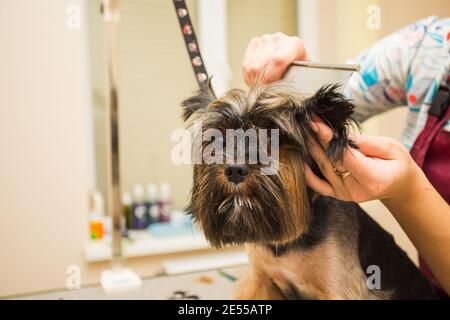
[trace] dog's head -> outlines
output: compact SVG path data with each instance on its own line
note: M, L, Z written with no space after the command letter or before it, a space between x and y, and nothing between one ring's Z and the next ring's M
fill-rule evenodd
M211 244L218 247L228 244L254 243L259 244L284 244L294 240L307 231L310 215L310 194L304 180L304 163L312 164L308 153L307 138L315 136L309 125L313 114L319 117L333 129L334 134L327 151L330 157L335 160L341 158L344 149L350 142L347 137L353 105L338 92L335 86L322 87L315 95L308 97L301 96L285 85L273 84L268 86L256 86L248 91L233 89L216 100L208 85L182 103L184 120L196 131L194 141L194 150L196 158L189 211L196 223L200 225Z

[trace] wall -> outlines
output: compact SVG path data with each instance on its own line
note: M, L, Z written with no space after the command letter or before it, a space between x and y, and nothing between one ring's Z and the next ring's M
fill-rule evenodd
M260 36L267 33L283 32L290 35L296 35L296 0L267 0L263 1L253 0L228 0L228 9L229 61L233 77L231 86L236 87L247 88L242 77L242 59L247 45L251 38L256 36Z
M2 57L0 61L0 113L0 149L2 153L0 164L0 296L20 292L64 286L66 266L82 263L81 250L82 240L86 235L85 221L86 203L86 192L88 183L87 102L83 80L86 76L83 61L81 32L68 30L65 26L65 11L69 4L80 4L80 1L51 0L41 1L15 0L1 0L0 5L0 34Z

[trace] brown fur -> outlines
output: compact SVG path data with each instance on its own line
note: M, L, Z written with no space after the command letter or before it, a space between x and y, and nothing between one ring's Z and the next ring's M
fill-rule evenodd
M290 209L286 212L291 212L293 216L289 217L289 221L292 221L292 231L285 234L283 238L277 241L272 242L275 244L284 244L294 240L307 231L309 223L309 216L305 211L309 209L307 206L307 195L304 181L300 177L304 177L303 169L303 165L295 149L287 148L282 148L280 152L280 162L279 175L284 186L287 196L290 200L288 204Z
M340 159L345 148L352 144L347 137L353 105L336 91L336 87L324 87L311 97L301 97L284 85L275 84L268 87L255 87L247 93L236 89L215 100L206 86L197 95L184 101L184 118L189 124L193 119L202 121L204 130L213 128L224 132L228 129L278 129L280 133L279 168L275 175L261 175L262 163L248 164L249 172L243 181L237 184L224 177L227 164L195 164L191 202L188 210L197 224L202 228L207 239L216 247L232 244L247 244L250 261L250 271L237 284L236 299L279 299L290 298L313 299L388 299L396 296L405 298L416 297L416 292L408 287L408 282L397 281L392 275L408 274L415 282L419 292L423 290L423 296L433 297L432 291L409 260L382 229L367 219L360 208L353 204L324 199L308 190L304 178L304 163L315 166L308 153L306 139L315 137L309 125L312 114L321 117L333 130L334 134L327 151L332 160ZM369 290L366 284L365 261L374 261L374 254L380 254L375 245L371 245L364 237L364 232L370 232L386 245L388 258L396 259L398 270L387 270L389 281L388 285L380 290ZM363 246L367 252L360 252ZM383 261L384 266L390 266Z

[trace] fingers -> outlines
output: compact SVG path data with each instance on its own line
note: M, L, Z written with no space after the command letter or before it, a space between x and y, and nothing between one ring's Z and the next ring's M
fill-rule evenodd
M297 60L304 60L306 56L304 45L302 40L297 37L290 37L283 39L278 43L278 47L273 54L270 60L267 64L266 68L261 80L264 83L269 83L281 79L290 64Z
M368 156L387 157L391 157L396 148L398 148L398 142L392 138L384 137L376 137L363 135L357 132L353 132L349 134L349 138L358 146L360 151L364 154ZM313 116L312 122L311 126L316 133L319 139L326 148L332 139L334 135L332 129L324 122L319 118L317 116Z
M317 142L312 139L308 139L308 146L309 152L312 158L318 166L321 172L332 186L341 186L342 182L341 178L337 176L333 169L333 165L324 150L322 146L320 146Z
M264 44L261 38L254 38L250 40L250 41L247 47L244 55L243 64L243 70L244 80L247 85L251 85L258 72L260 72L258 69L257 63L260 63L256 59L258 55L259 48ZM261 61L262 64L265 61Z
M371 159L364 159L367 157L372 157L389 160L398 158L399 154L404 151L404 147L394 139L386 137L375 137L363 135L357 132L351 132L348 137L358 146L360 152L355 152L348 147L344 152L344 162L335 164L339 170L347 170L351 172L354 170L364 170L364 166L373 165ZM334 135L332 129L325 124L322 120L315 116L313 116L313 120L311 126L312 130L316 132L317 136L325 149L327 148Z
M297 37L291 37L281 33L277 33L269 35L267 34L261 37L253 38L249 43L245 52L242 66L244 79L247 85L252 85L258 78L263 83L269 83L280 79L288 67L293 61L306 59L306 51L302 40Z
M312 130L315 131L319 140L325 149L327 149L330 141L334 138L334 134L331 128L326 125L321 119L314 115L313 116L313 120L311 126ZM335 163L333 163L333 164L336 169L343 172L348 171L339 161Z
M317 142L312 140L308 142L311 157L315 160L321 171L329 183L328 184L305 169L305 176L307 176L307 182L315 191L325 194L329 194L331 188L336 198L349 200L350 199L358 202L365 201L379 197L384 191L389 183L391 175L389 171L393 164L409 155L405 147L395 140L391 138L366 136L356 132L349 134L349 138L358 146L358 150L350 147L345 148L343 156L343 160L333 164L327 157L324 148L326 148L333 137L333 131L322 121L314 117L311 126L312 130L316 133L319 140L323 147ZM337 177L333 170L333 166L340 171L347 171L352 174L344 179Z
M358 150L348 148L344 153L342 164L349 172L351 172L358 181L370 181L374 179L373 175L375 170L374 171L375 160L369 157L368 157Z
M322 174L325 176L326 180L320 178L314 174L309 166L305 165L305 178L307 185L315 191L326 196L331 196L345 201L356 200L364 200L363 196L358 196L358 194L362 188L359 182L351 175L345 178L338 177L333 170L333 166L322 147L316 142L311 140L309 143L311 156L318 166Z
M404 146L394 139L387 137L382 137L368 136L353 132L349 136L352 141L358 146L360 151L365 155L370 157L374 157L391 160L391 159L395 159L398 154L404 150Z
M365 136L355 132L350 135L350 139L361 149L354 149L350 147L346 148L343 155L343 160L338 163L331 164L330 160L327 161L322 158L327 155L322 150L323 156L311 142L311 155L317 162L322 172L327 179L335 173L331 171L333 166L340 171L349 171L352 175L344 183L350 187L354 187L358 184L364 185L364 182L376 180L374 176L376 163L372 157L379 157L382 155L386 156L392 153L390 150L392 142L390 138L372 137ZM324 148L327 148L329 143L333 137L333 132L331 128L327 126L324 122L316 117L313 117L311 128L317 135ZM332 184L336 182L333 179Z
M313 189L315 191L323 195L328 196L334 196L334 192L332 186L326 181L316 176L308 165L305 165L305 178L307 185Z
M243 63L242 63L244 79L247 85L252 85L256 80L268 64L271 54L277 49L276 42L278 38L272 37L269 35L265 35L261 37L256 37L251 39L246 49L244 56Z
M326 125L321 119L316 116L313 116L313 120L311 126L313 130L317 135L320 141L325 148L327 148L329 143L332 139L334 135L334 134L331 128Z

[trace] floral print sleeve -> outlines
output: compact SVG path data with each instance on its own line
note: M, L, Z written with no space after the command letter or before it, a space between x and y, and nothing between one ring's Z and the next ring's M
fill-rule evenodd
M349 62L361 64L361 72L353 75L345 91L346 96L352 99L357 107L354 115L356 120L363 121L372 116L383 112L391 108L401 106L415 106L420 108L428 90L432 85L437 75L441 70L446 60L442 55L449 55L443 51L443 46L438 43L434 45L428 40L446 36L442 29L436 33L436 25L443 24L448 24L448 20L439 20L435 17L429 17L404 28L384 38ZM421 55L425 55L429 61L419 67L415 65L418 59L421 59Z

